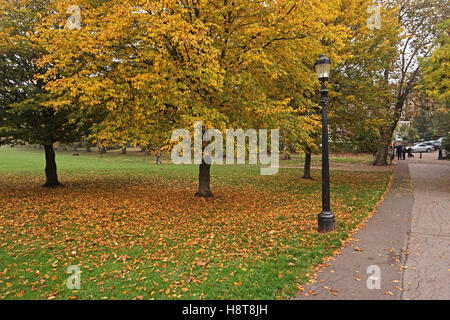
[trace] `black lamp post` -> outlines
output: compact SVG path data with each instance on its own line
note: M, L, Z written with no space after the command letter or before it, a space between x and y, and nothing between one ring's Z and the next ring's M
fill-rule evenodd
M330 232L335 230L335 218L330 207L330 188L329 165L328 134L327 114L328 98L328 91L326 83L328 81L331 67L331 63L330 59L326 58L324 54L321 54L318 61L316 62L315 66L318 78L322 84L321 94L322 116L322 191L322 211L318 216L318 231L324 233Z

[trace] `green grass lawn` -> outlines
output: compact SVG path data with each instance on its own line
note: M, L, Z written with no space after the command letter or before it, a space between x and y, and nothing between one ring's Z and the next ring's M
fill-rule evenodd
M4 148L0 150L0 298L5 299L288 299L297 293L298 286L306 282L313 268L341 247L343 241L372 210L385 191L390 179L390 172L357 172L331 171L332 209L337 219L337 232L325 235L316 233L316 217L321 208L320 171L312 170L314 181L301 180L302 170L297 168L284 168L276 176L260 176L259 166L212 166L212 188L214 200L195 199L198 170L196 165L154 165L154 158L138 154L121 155L117 152L110 152L102 157L94 153L76 157L68 153L57 153L58 169L63 188L42 189L44 161L43 151L27 148ZM67 268L74 265L81 267L81 290L69 290L66 286ZM332 161L355 163L368 161L364 157L332 157Z

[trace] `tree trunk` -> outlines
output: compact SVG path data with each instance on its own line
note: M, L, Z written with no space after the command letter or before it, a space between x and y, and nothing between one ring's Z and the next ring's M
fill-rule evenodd
M43 187L56 187L61 185L58 180L57 173L57 168L55 158L55 152L52 144L48 145L44 145L45 154L46 162L45 172L46 176L46 182Z
M377 151L373 165L378 166L387 166L388 164L387 160L388 154L388 147L384 146L380 146Z
M392 122L389 126L382 128L380 138L380 143L377 149L375 159L373 165L380 166L387 166L388 164L387 159L388 155L389 145L392 139L395 130L401 117L403 108L408 94L408 89L404 92L399 94L396 100ZM386 73L387 78L388 73Z
M310 148L306 148L305 156L304 171L303 179L312 179L311 176L311 150Z
M194 195L198 197L208 198L213 197L213 195L210 189L210 173L211 165L210 165L206 163L202 160L202 164L200 164L199 169L199 187L198 192Z
M395 129L394 127L394 130L388 130L383 134L382 134L380 139L381 139L380 143L375 154L375 159L373 165L378 166L387 166L388 164L388 160L387 162L389 151L389 145L391 141L393 133Z

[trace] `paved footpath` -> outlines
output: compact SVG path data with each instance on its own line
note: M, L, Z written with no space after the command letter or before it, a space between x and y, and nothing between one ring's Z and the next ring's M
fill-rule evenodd
M450 162L434 160L435 153L421 159L398 161L395 166L393 184L376 213L361 230L354 235L353 239L340 254L330 260L328 267L321 269L312 283L305 285L303 293L295 298L300 300L311 299L317 300L330 299L398 300L405 299L450 299Z

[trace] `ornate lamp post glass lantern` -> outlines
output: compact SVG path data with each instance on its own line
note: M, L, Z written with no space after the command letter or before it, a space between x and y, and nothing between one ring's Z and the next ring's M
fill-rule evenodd
M331 67L331 63L330 59L326 58L324 54L321 54L315 65L318 79L321 81L322 85L321 94L322 116L322 211L318 216L318 231L324 233L330 232L335 230L335 218L330 207L330 189L329 166L328 133L327 115L328 97L328 91L326 83L328 81Z
M319 59L315 64L315 68L317 73L318 79L324 84L325 81L328 81L331 67L331 62L324 54L320 54Z

